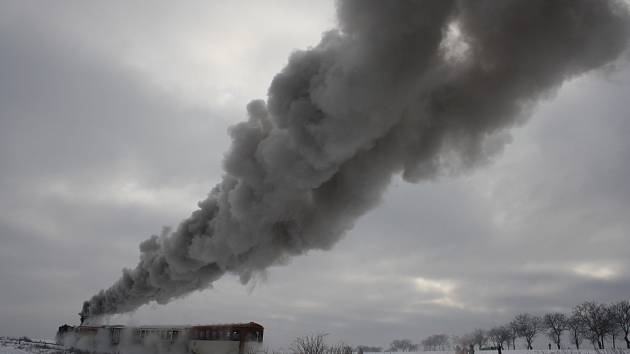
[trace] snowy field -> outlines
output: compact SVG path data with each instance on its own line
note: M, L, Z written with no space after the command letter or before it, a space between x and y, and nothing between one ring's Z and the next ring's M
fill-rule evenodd
M507 350L503 349L502 354L630 354L630 349L608 349L602 350L586 349L582 350L570 349L556 350L558 349L550 350L544 349L524 350ZM450 351L430 351L408 352L404 354L447 354L454 353L454 351ZM475 348L475 354L491 354L498 352L495 350L484 350L480 351ZM364 354L386 354L391 352L374 353L370 352L364 352Z
M70 354L75 353L71 350L67 350L60 346L50 342L26 339L22 339L5 337L0 337L0 354ZM506 354L630 354L630 350L626 349L617 349L595 350L591 349L581 350L570 349L562 350L535 350L502 350ZM451 351L423 351L419 352L408 352L404 354L449 354L454 353ZM493 350L477 351L475 353L484 354L492 354L497 352ZM365 352L365 354L384 354L390 352L376 353L371 353Z
M69 354L72 352L65 350L60 346L49 342L26 339L11 338L5 337L0 337L0 354Z

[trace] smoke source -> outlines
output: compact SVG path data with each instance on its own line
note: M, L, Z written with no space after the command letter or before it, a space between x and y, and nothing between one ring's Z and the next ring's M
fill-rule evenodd
M198 289L205 289L226 273L237 274L244 284L258 272L311 249L330 249L363 213L376 205L393 175L400 174L411 183L476 166L501 149L506 129L520 122L530 106L566 80L611 62L627 47L629 16L625 3L600 0L444 0L408 1L351 0L337 2L338 28L324 34L318 46L291 54L287 66L272 80L267 101L254 100L247 107L249 119L230 128L233 143L224 160L225 177L174 232L165 230L161 236L153 236L140 244L140 263L133 269L124 269L122 278L84 303L82 318L126 312L152 301L162 304Z

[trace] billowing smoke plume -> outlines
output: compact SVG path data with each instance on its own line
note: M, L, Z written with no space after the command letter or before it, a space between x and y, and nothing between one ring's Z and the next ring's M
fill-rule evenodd
M243 282L268 267L313 249L330 249L358 217L377 204L393 175L401 174L406 180L414 182L474 166L501 148L501 132L521 121L530 105L568 79L613 61L626 47L628 31L628 11L624 4L602 0L443 0L407 1L352 0L337 2L339 28L326 33L317 47L292 54L286 67L273 79L267 101L253 100L247 107L249 119L231 128L232 145L224 161L225 176L193 214L174 231L151 237L140 245L140 263L133 269L125 269L117 282L85 302L82 313L86 317L126 312L152 301L164 303L195 290L206 288L226 273L238 274Z

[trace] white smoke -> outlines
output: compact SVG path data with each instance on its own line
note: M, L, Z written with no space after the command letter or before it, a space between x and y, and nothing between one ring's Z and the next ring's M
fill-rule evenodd
M62 338L62 343L64 347L77 349L85 352L131 354L182 354L189 353L188 342L187 336L181 336L173 341L163 339L157 334L150 334L141 338L136 334L134 334L135 328L130 327L121 329L119 340L113 344L109 328L97 328L93 334L79 334L72 331L64 334Z
M521 122L529 107L568 79L610 63L626 49L628 34L628 8L620 2L583 0L444 0L412 1L350 0L337 2L339 28L325 33L320 43L312 49L292 53L287 66L272 80L267 100L252 101L247 108L249 119L231 128L232 145L224 161L225 176L191 216L176 229L150 238L140 245L140 262L134 269L125 269L119 280L84 303L82 317L128 312L154 300L161 304L196 290L206 288L225 273L237 274L245 284L257 272L311 249L330 249L358 217L377 204L391 177L399 173L410 183L473 167L502 149L506 129Z

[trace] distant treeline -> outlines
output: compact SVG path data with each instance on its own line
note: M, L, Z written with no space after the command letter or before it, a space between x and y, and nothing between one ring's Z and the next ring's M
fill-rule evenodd
M565 348L569 346L579 349L583 346L584 341L590 342L595 349L606 349L606 343L610 343L613 349L617 349L617 341L623 339L626 344L626 348L630 349L630 303L627 299L616 303L606 304L590 301L586 301L574 307L571 313L551 312L540 315L525 313L518 314L508 323L488 329L478 328L467 334L459 336L450 336L446 334L438 334L432 335L422 340L420 344L414 344L410 339L399 339L392 341L388 348L368 346L360 346L356 347L356 352L404 352L417 351L420 345L424 351L432 351L451 350L459 348L463 351L472 346L480 349L516 349L517 340L523 338L526 349L533 349L533 342L538 336L545 335L557 349ZM561 341L568 338L567 344Z
M605 304L592 301L584 302L574 307L571 313L551 312L540 315L521 313L517 315L508 323L488 329L476 329L468 334L450 337L444 334L433 335L422 340L421 345L425 351L430 351L450 349L454 347L467 348L472 345L480 349L490 347L498 349L516 349L516 341L520 338L524 339L527 349L533 349L532 344L535 338L540 335L546 335L558 350L565 344L561 340L568 335L570 343L566 343L579 350L585 340L591 343L595 349L604 349L609 339L613 349L616 349L616 344L618 340L623 338L626 344L626 348L630 349L630 301L624 300L615 303Z
M557 349L572 347L579 350L585 341L590 342L596 350L606 349L606 344L610 343L613 349L617 349L616 344L621 338L626 342L626 348L630 349L630 301L625 300L614 303L606 304L591 301L583 302L572 309L571 313L551 312L538 315L527 313L519 313L508 323L488 329L478 328L467 334L459 336L450 336L446 334L437 334L429 336L416 345L409 339L394 339L387 348L361 345L354 348L343 343L331 346L327 345L324 340L325 334L297 338L288 351L293 354L346 354L370 352L415 352L421 347L425 351L455 350L460 353L472 353L475 347L479 349L495 349L500 351L504 349L516 349L517 340L523 338L526 349L533 350L533 342L538 336L545 335ZM562 342L563 338L569 338L567 343Z

